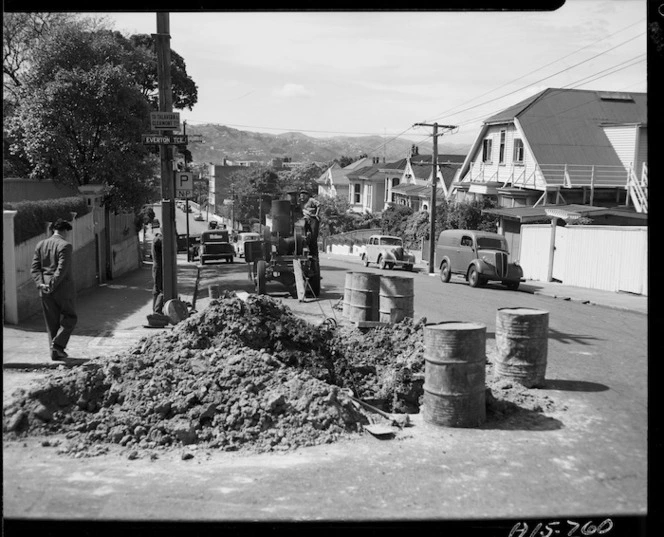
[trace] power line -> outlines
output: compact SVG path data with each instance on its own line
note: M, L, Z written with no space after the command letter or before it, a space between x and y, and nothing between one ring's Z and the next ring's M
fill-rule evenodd
M473 98L465 102L469 103L480 98L522 79L547 67L563 60L579 52L597 44L618 34L639 24L643 23L646 19L642 19L611 34L585 46L573 52L546 64L504 84ZM464 106L461 104L451 108L434 116L435 118L439 118L449 113L459 106Z

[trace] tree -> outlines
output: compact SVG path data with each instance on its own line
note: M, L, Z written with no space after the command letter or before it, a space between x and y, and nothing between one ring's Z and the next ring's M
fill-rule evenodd
M265 216L270 210L271 200L280 198L278 186L278 175L274 170L263 167L250 167L245 170L237 171L230 176L231 188L233 193L235 216L236 220L247 222L253 219L260 219L264 224Z
M142 93L155 111L159 109L157 58L154 38L150 35L144 34L137 34L126 38L119 32L113 32L114 37L127 53L128 57L125 66L140 87ZM184 59L175 51L171 49L171 66L170 70L172 89L172 104L174 109L192 109L197 102L198 97L196 84L187 73Z
M324 169L316 163L308 163L292 169L279 175L279 189L284 193L291 191L297 191L304 189L311 191L315 194L318 190L318 185L316 181L323 173Z
M32 177L80 186L91 183L104 184L108 187L106 200L113 209L138 209L149 200L153 189L152 181L158 166L158 159L141 141L141 133L149 131L149 112L156 104L152 79L156 80L156 65L155 54L140 35L133 41L106 29L89 31L76 24L64 24L38 39L30 56L30 66L24 75L19 90L21 98L15 108L5 108L5 141L17 162L26 162ZM184 60L173 52L174 94L174 107L192 107L197 99L196 86L186 73Z
M31 53L39 41L50 33L52 29L67 23L72 23L75 15L68 13L42 13L36 12L18 13L10 12L3 14L3 84L4 94L3 99L9 99L13 101L17 99L19 89L23 86L25 73L30 63Z

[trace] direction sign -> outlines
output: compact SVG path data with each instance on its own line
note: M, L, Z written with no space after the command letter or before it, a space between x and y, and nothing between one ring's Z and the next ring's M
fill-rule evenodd
M168 135L146 134L142 134L142 144L156 144L158 145L163 144L182 145L186 145L188 142L188 135Z
M193 194L193 173L189 172L177 172L175 175L175 198L191 198Z
M180 116L179 112L150 112L151 128L155 130L161 129L166 130L170 130L179 129L180 125Z

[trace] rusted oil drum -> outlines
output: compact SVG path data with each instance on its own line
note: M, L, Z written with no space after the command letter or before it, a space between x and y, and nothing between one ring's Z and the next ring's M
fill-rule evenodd
M271 203L272 229L272 233L276 234L282 237L284 237L292 235L291 230L291 218L290 214L291 208L291 201L287 199L285 200L273 200Z
M414 312L414 280L411 278L396 276L380 276L379 303L379 322L392 323L398 322L407 317L413 318Z
M494 377L514 381L528 388L544 386L547 361L548 345L548 332L549 312L537 309L517 307L518 308L502 308L498 310L496 320L496 342L497 354L494 372Z
M423 401L423 417L425 421L438 425L463 428L477 427L486 420L485 388L485 374L486 326L479 323L455 321L425 326L424 339L425 375Z
M367 272L347 272L345 282L343 310L343 315L351 321L377 321L380 277L379 275Z

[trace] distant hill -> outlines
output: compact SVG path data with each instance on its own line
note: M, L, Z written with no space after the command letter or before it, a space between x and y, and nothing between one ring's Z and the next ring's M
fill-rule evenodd
M379 136L316 138L294 132L279 134L268 134L239 130L216 124L187 126L187 134L202 134L203 143L190 143L188 147L195 163L209 163L220 164L224 159L245 161L252 160L267 162L274 158L290 157L293 162L311 162L326 163L344 156L357 158L364 153L371 157L376 156L387 161L394 161L406 157L413 143L409 140L384 138ZM439 143L439 154L465 154L470 147L464 145ZM429 144L418 144L420 154L431 154L433 145Z

